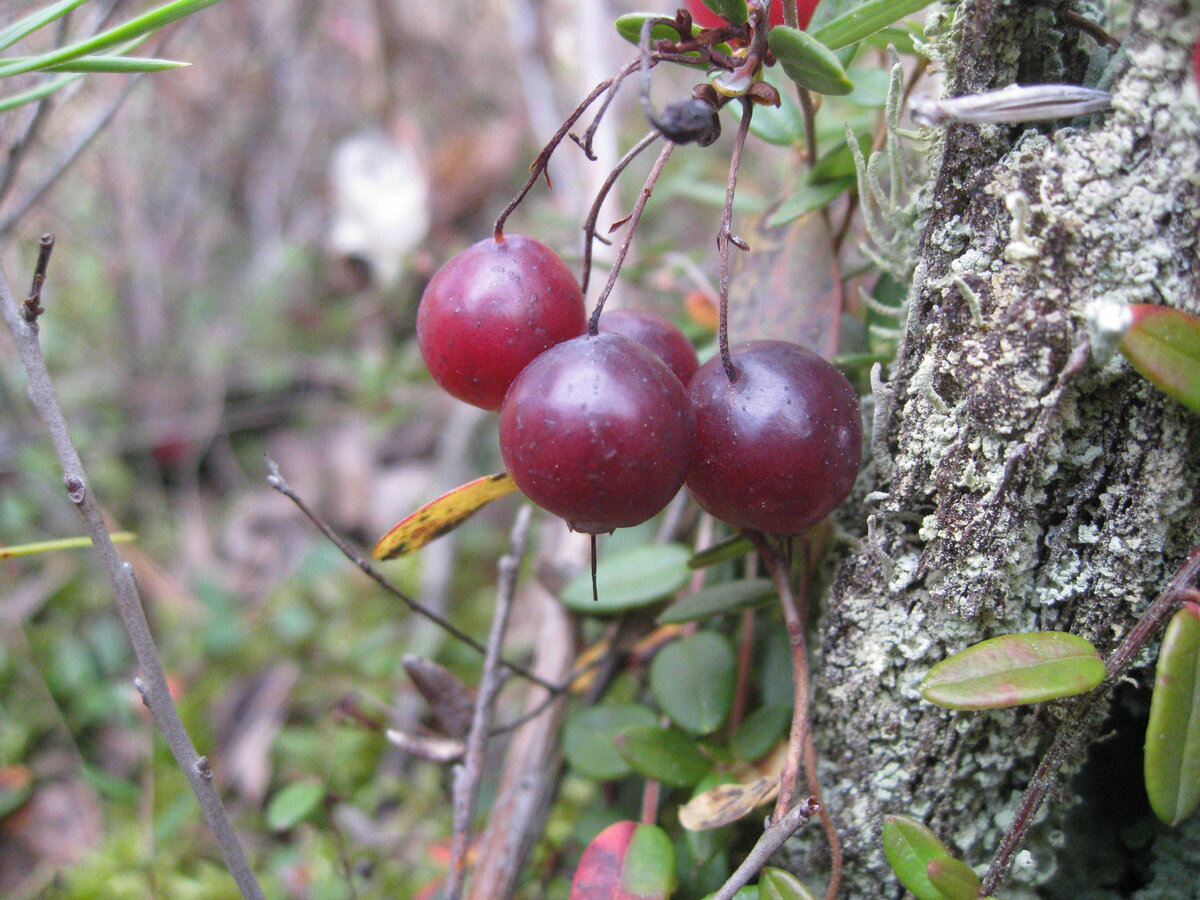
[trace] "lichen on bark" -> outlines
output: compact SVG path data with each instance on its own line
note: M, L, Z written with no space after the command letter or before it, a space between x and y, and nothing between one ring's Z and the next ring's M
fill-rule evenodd
M1087 353L1086 309L1097 298L1163 303L1200 313L1200 102L1187 70L1200 23L1200 5L1179 0L1137 5L1113 85L1113 112L1071 128L952 125L938 138L931 180L922 197L928 224L918 244L904 340L888 376L889 402L877 396L879 441L890 457L872 461L864 472L864 501L844 519L863 543L841 566L816 635L815 732L822 761L822 788L844 842L846 898L900 895L878 840L885 813L919 816L971 865L987 865L1018 797L1061 717L1063 704L981 713L953 713L925 704L916 689L927 668L950 653L995 634L1044 629L1071 630L1110 651L1200 535L1194 486L1200 469L1200 420L1135 376L1119 356L1101 364ZM1064 22L1070 3L967 1L938 13L948 93L956 95L1010 84L1082 79L1092 41ZM1063 818L1073 801L1066 791L1051 802L1001 895L1016 898L1049 879L1056 867ZM797 842L797 871L823 865L815 831ZM864 530L868 515L875 516L870 542Z

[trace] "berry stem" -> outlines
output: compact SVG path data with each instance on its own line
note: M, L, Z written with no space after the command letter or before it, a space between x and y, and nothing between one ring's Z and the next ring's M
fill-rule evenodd
M593 241L598 238L595 228L601 208L617 178L640 153L660 137L659 131L651 131L622 157L599 190L584 224L584 232L585 236L581 282L581 290L586 297L590 279Z
M655 185L676 145L668 141L664 146L649 173L645 183L630 215L625 221L628 226L626 233L620 245L607 281L597 301L589 322L588 333L594 336L599 332L599 321L604 304L612 290L618 277L642 214Z
M719 302L719 324L718 339L721 358L727 377L731 383L736 382L737 374L730 355L728 332L728 295L730 275L729 256L730 243L743 250L749 250L748 245L739 237L732 234L731 227L734 199L742 152L749 129L754 103L748 98L742 98L742 115L731 156L726 196L717 241L720 259Z
M634 60L613 76L599 83L562 124L558 130L538 155L530 167L530 176L518 193L499 216L494 226L494 238L498 243L504 239L503 230L506 220L522 201L537 181L545 172L552 154L567 135L571 128L598 97L633 71L640 65L640 60Z

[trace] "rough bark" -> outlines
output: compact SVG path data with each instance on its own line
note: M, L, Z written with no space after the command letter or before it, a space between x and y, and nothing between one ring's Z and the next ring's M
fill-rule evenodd
M922 701L916 687L931 664L973 642L1002 633L1058 628L1084 635L1106 653L1126 631L1200 535L1194 486L1200 469L1200 419L1159 394L1117 357L1101 363L1077 351L1086 339L1085 310L1098 297L1163 303L1200 313L1200 103L1188 70L1200 23L1196 0L1162 0L1136 6L1114 86L1114 111L1093 124L1067 128L955 125L938 140L931 182L920 201L926 226L917 245L905 336L888 385L876 394L876 455L864 476L866 498L846 523L875 518L874 535L841 565L818 635L815 713L825 796L839 825L845 851L846 897L900 896L878 840L883 816L898 811L920 817L969 863L988 862L1014 804L1061 717L1060 704L985 713L951 713ZM969 1L944 9L939 40L952 96L1017 83L1080 80L1091 42L1062 22L1069 3ZM1050 879L1072 841L1062 828L1078 794L1072 789L1053 801L1001 895L1019 898ZM810 831L803 838L798 869L821 866L819 842Z

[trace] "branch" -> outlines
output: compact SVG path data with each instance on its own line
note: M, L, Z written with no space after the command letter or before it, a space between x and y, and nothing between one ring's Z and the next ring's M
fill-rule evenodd
M463 763L455 768L454 777L453 830L447 887L444 893L445 900L458 900L462 892L471 827L483 772L485 747L489 734L495 699L503 682L500 670L500 653L514 597L521 562L526 550L531 512L530 505L522 505L512 529L510 552L498 561L499 579L496 605L471 725L467 740Z
M119 614L131 641L141 674L134 682L192 790L242 896L248 900L260 900L264 897L214 784L212 770L206 758L197 753L174 705L139 595L131 565L121 562L103 518L100 506L92 494L77 451L70 438L68 428L41 351L37 320L28 321L13 297L2 267L0 267L0 311L13 337L30 381L29 392L33 405L44 422L61 467L68 496L76 506L111 581Z
M813 815L820 811L821 805L815 800L811 798L792 807L789 812L766 829L742 863L734 872L718 892L712 895L712 900L731 900L740 889L747 884L752 877L764 867L769 860L795 832L808 823Z

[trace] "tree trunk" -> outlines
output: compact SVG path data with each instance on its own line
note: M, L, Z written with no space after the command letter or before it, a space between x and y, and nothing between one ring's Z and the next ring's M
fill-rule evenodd
M1196 0L1137 4L1113 85L1115 109L1088 126L1065 128L951 124L937 142L932 183L919 201L926 223L917 248L904 339L888 383L876 389L873 451L865 500L845 522L875 522L856 553L842 563L818 631L815 720L825 798L838 824L845 851L846 898L901 895L882 854L882 816L904 812L926 821L958 855L976 867L990 860L1017 799L1062 718L1062 703L990 712L948 712L921 700L916 687L930 666L954 651L996 634L1051 629L1079 633L1108 653L1200 537L1193 485L1200 470L1200 419L1164 397L1116 357L1100 361L1087 352L1086 309L1096 299L1162 303L1200 313L1200 105L1189 69L1200 22ZM1020 83L1081 82L1094 40L1063 21L1071 3L971 0L943 9L937 47L944 54L949 96ZM1130 896L1129 888L1104 885L1114 875L1081 862L1080 824L1069 819L1088 799L1077 781L1052 800L1000 895L1032 897L1035 884L1048 896ZM1163 861L1141 896L1198 897L1195 846L1187 891L1165 888L1180 841L1200 842L1196 816L1175 835L1159 834L1154 850ZM1108 789L1104 818L1124 826L1143 814L1122 804L1145 805L1137 754ZM817 831L800 838L798 871L822 865Z

